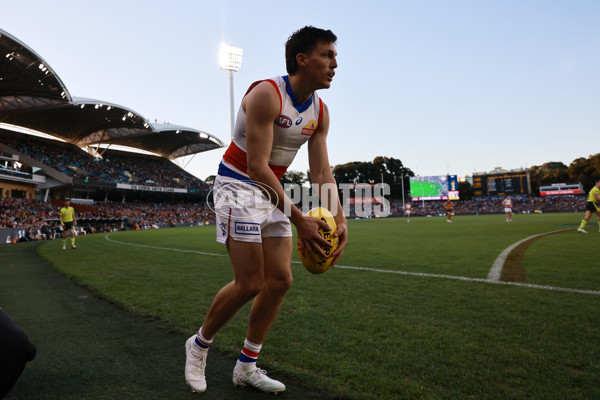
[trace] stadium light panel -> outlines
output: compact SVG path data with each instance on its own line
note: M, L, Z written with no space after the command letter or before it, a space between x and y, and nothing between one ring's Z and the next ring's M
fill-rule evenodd
M219 58L219 65L221 69L229 71L237 71L240 69L242 61L243 49L236 47L230 46L225 44L221 44Z

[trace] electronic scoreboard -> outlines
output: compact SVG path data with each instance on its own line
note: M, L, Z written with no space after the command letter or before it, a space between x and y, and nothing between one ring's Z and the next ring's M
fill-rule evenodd
M431 200L459 200L459 195L457 175L444 175L442 176L418 176L410 178L410 195L412 201Z
M528 174L525 172L509 172L505 173L476 175L473 176L473 194L476 196L498 196L521 195L525 195L529 194L529 185Z

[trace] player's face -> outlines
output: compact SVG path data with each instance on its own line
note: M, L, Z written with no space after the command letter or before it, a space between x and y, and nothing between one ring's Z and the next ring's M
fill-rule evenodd
M337 65L336 58L337 54L334 43L322 42L318 42L318 43L312 52L306 55L306 66L308 75L314 80L315 84L319 88L329 88L333 79Z

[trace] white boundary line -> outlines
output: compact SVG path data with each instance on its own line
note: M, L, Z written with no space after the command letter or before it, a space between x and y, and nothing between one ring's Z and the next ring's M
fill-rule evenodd
M463 281L505 285L547 290L596 295L600 295L600 291L566 288L530 284L515 282L508 282L479 278L474 278L459 276L440 274L436 274L413 272L362 267L336 265L332 269L343 269L374 272L386 273L409 276L415 276L419 277L449 279ZM108 234L103 237L109 241L118 244L154 249L198 254L221 257L226 257L227 255L223 254L204 252L192 250L175 249L163 247L144 245L118 241L108 237L112 234ZM298 261L292 261L292 263L301 263Z
M492 280L480 278L475 278L459 276L440 274L423 273L403 271L379 269L362 267L344 266L335 265L333 269L346 269L361 270L384 273L389 273L401 275L415 276L433 278L439 278L456 280L474 282L488 283L495 284L515 286L547 290L598 295L600 295L600 291L566 288L531 284L516 282L507 282L496 280Z
M192 253L204 255L223 257L228 256L225 254L211 253L191 250L177 249L169 248L154 246L144 245L131 243L118 241L110 238L111 233L104 236L106 240L114 243L132 246L139 247L156 249L161 250L165 250L179 252Z

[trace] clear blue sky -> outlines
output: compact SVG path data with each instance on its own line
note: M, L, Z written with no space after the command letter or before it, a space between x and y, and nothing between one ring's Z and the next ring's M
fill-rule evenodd
M567 0L343 1L310 0L297 3L261 0L249 1L145 1L1 0L0 27L32 47L55 70L73 96L95 98L129 107L152 121L156 119L207 131L229 144L229 84L227 73L218 68L218 49L222 41L245 50L241 70L234 75L236 109L246 88L254 81L285 73L284 43L291 33L305 24L332 29L338 37L338 70L330 89L319 92L332 113L328 145L331 165L355 161L369 161L378 155L398 158L418 175L469 174L499 167L510 169L539 165L548 161L570 162L600 152L600 0ZM186 169L202 179L215 173L223 150L197 154ZM290 169L307 171L307 154L302 149Z

